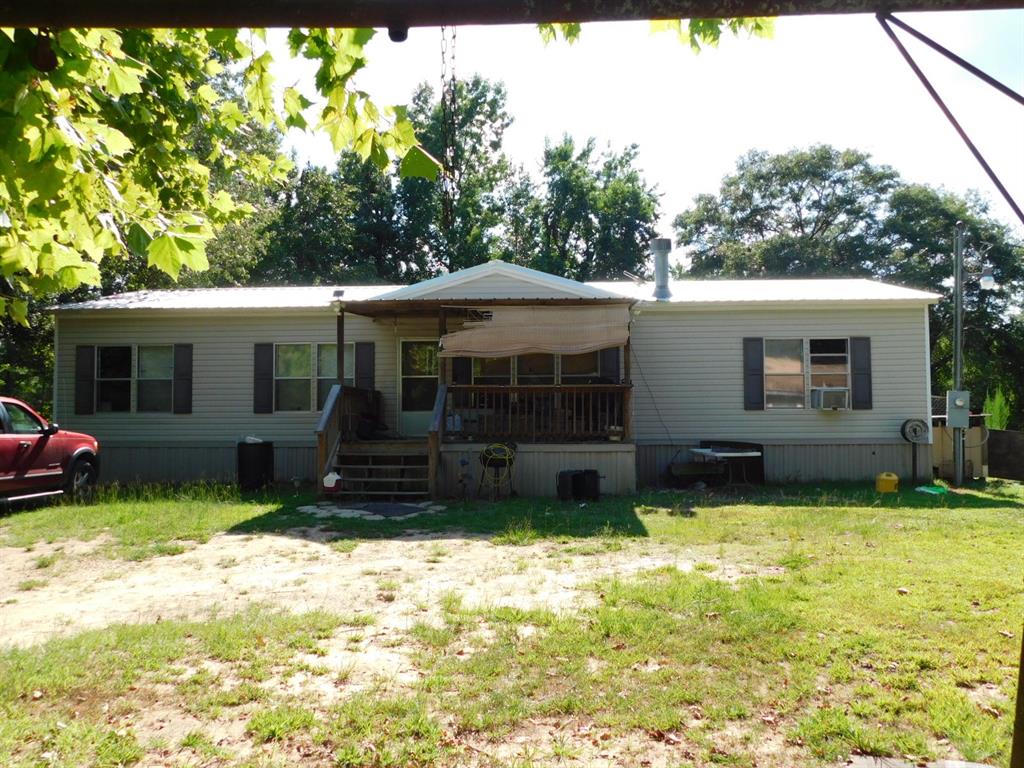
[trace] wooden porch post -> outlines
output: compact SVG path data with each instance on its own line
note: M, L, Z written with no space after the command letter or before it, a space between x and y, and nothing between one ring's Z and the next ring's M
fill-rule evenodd
M344 376L344 306L339 308L336 320L336 351L337 379L339 384L343 384Z
M631 341L628 336L626 342L623 348L623 383L628 386L623 392L622 409L623 407L623 439L628 441L632 439L632 400L631 396L632 392L631 388L632 384L631 371Z
M445 306L440 306L438 316L438 335L439 341L447 332L447 314ZM439 384L447 383L446 366L445 359L439 357L438 362L438 374Z

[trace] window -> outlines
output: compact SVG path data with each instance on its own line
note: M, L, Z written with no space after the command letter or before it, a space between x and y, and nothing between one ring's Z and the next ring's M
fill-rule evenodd
M317 410L322 410L331 387L337 383L337 357L336 353L337 345L333 343L323 343L317 345ZM348 386L354 386L354 350L355 344L347 341L344 345L344 358L343 385Z
M136 411L141 412L171 412L173 401L173 347L169 345L162 346L139 346L137 357L137 390Z
M483 385L510 385L512 374L512 357L498 357L496 358L473 358L473 383Z
M11 431L15 434L40 434L43 430L43 424L32 414L17 404L8 402L5 406L11 423Z
M516 357L517 384L526 385L553 385L555 381L555 356L550 354L527 354Z
M764 339L764 392L766 409L804 408L806 404L804 366L804 346L803 339Z
M96 412L127 412L131 410L132 359L132 346L107 346L97 348L96 391Z
M311 344L277 344L275 349L274 411L311 411L312 375L312 359Z
M850 362L848 344L848 339L813 339L809 340L811 387L849 387Z
M570 355L562 355L560 360L561 364L561 383L580 384L596 383L600 376L599 351Z

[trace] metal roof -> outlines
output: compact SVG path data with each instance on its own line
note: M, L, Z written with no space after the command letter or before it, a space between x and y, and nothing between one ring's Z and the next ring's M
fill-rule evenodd
M614 281L582 283L547 275L552 286L565 290L568 285L578 297L602 300L624 298L650 305L672 305L864 302L887 301L922 303L936 303L940 295L866 279L678 280L670 282L671 296L666 302L653 300L653 282ZM394 301L427 298L434 289L444 286L452 287L466 281L454 279L465 273L479 274L484 271L476 267L414 285L243 287L140 291L113 295L92 300L54 306L54 311L160 310L195 311L246 310L328 310L337 299L347 302L379 300ZM490 268L486 271L502 270L521 276L525 273L544 274L511 265Z
M653 298L654 282L637 283L625 281L595 282L587 284L606 291L618 293L646 304L664 305L734 304L814 302L819 303L889 301L935 303L941 297L937 294L867 279L855 278L806 279L794 278L773 279L709 280L670 280L671 297L660 302Z
M307 286L206 288L167 290L146 290L112 295L92 300L58 305L52 308L57 311L116 310L250 310L329 309L335 300L365 300L392 291L402 286L380 285L376 286ZM335 295L337 291L344 291L340 297Z

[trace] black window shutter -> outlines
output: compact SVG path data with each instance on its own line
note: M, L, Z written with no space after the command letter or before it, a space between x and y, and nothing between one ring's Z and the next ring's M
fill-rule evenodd
M762 337L748 337L743 339L744 398L744 410L764 410L764 342Z
M452 383L456 385L468 385L472 383L472 359L468 357L457 357L452 359L452 366L451 371L452 379Z
M871 355L871 341L869 337L850 337L850 348L851 384L851 405L853 410L868 410L873 408L873 397Z
M601 379L610 383L619 384L621 377L620 372L619 347L612 347L600 350L599 355L599 374Z
M74 396L74 414L79 415L92 415L95 411L95 364L96 358L95 347L91 345L80 345L75 348Z
M375 342L355 342L355 387L370 390L375 389Z
M174 344L173 375L173 414L192 414L193 344Z
M254 384L253 407L254 413L272 413L274 409L274 344L254 344Z

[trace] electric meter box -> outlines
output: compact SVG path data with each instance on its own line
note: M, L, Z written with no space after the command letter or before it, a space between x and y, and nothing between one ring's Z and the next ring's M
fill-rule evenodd
M965 429L969 427L970 413L970 391L947 391L946 402L947 427L951 428L961 428Z

